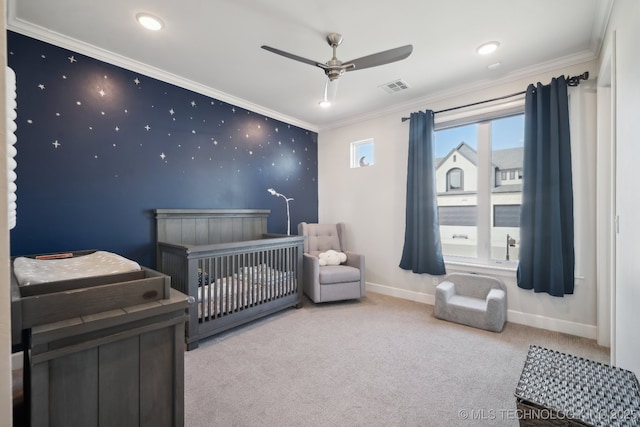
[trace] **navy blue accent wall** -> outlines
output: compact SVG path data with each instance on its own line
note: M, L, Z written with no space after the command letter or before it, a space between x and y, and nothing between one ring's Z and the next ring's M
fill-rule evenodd
M96 248L115 252L155 268L155 222L152 210L156 208L246 208L271 209L268 232L287 233L285 199L268 194L267 189L272 188L294 200L290 202L292 235L299 221L317 222L318 208L317 163L317 134L177 86L12 32L8 32L9 65L17 75L17 224L10 237L12 255Z

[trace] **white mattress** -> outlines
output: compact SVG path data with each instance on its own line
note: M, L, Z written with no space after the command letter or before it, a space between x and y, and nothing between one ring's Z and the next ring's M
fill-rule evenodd
M292 277L293 272L284 272L276 270L265 265L250 267L244 267L239 274L227 277L218 278L214 285L208 284L198 287L198 307L199 317L227 312L259 302L264 301L267 297L274 298L280 296L281 290L276 285L283 284ZM226 302L230 303L228 308ZM211 306L215 304L215 309Z
M15 275L20 286L49 282L122 273L141 270L140 265L134 261L113 253L104 251L97 251L90 254L60 259L38 259L23 257L17 257L13 263Z

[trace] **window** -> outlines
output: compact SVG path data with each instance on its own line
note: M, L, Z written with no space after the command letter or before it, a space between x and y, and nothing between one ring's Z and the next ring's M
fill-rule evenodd
M504 117L496 116L476 122L471 118L466 124L450 127L443 126L435 132L436 160L436 186L442 248L445 259L472 259L472 262L492 263L518 260L519 238L519 219L521 202L524 125L524 116L520 113Z
M364 140L351 143L351 168L356 168L370 166L374 164L374 143L373 139Z
M447 191L454 190L463 190L463 172L460 168L455 168L448 171L447 176ZM455 155L454 160L455 162Z

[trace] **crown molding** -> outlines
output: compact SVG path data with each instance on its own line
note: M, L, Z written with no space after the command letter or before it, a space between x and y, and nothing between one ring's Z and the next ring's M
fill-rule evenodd
M132 71L184 88L274 119L314 132L318 132L318 126L278 112L226 93L135 60L58 33L19 19L15 15L15 6L8 8L7 29L38 40L49 43L68 50Z
M467 93L490 88L528 77L591 61L599 57L604 37L615 0L603 0L598 3L598 12L593 24L590 49L512 72L499 79L482 81L436 92L430 95L380 109L334 121L325 125L313 124L278 112L174 74L149 65L44 28L15 17L16 4L18 0L8 0L7 11L7 29L135 72L226 102L262 115L294 125L317 133L342 127L396 113L400 113L415 109L420 109L429 104Z
M590 49L595 53L596 57L600 57L601 50L603 46L605 36L608 25L615 1L616 0L602 0L597 3L597 11L594 20L591 35L591 44Z

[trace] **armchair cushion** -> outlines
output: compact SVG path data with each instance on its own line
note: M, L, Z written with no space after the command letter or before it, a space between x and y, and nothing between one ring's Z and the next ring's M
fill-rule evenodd
M326 266L322 266L319 270L319 279L320 285L331 284L346 282L359 282L361 274L359 269L344 265L328 265Z
M304 252L317 256L322 252L325 252L329 250L342 251L340 231L336 224L306 224L305 233L306 238L304 244Z

